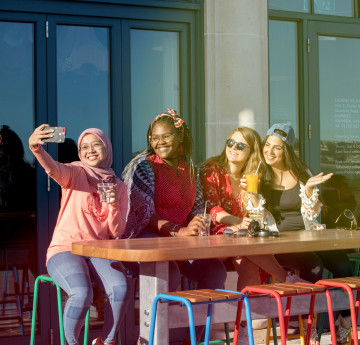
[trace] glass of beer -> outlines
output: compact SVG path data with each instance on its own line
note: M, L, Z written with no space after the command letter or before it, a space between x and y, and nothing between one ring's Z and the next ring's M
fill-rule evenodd
M258 174L254 172L255 173L246 174L245 177L247 184L247 192L252 193L257 193L257 189L259 180L258 178Z

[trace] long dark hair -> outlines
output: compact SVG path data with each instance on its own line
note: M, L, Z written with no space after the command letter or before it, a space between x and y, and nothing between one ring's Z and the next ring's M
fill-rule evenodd
M296 154L292 146L283 141L284 162L285 168L290 171L293 176L300 182L305 185L308 180L311 176L311 171L307 166ZM270 194L274 183L275 176L273 170L270 166L266 164L266 168L265 170L259 186L259 190L266 200L268 200ZM281 130L277 129L274 131L286 138L286 133ZM266 136L262 143L262 147L264 147L266 143L269 136ZM270 213L272 211L269 209Z

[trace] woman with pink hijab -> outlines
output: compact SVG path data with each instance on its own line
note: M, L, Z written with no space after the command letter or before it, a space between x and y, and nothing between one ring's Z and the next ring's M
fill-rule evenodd
M69 296L64 312L64 330L67 343L71 345L79 344L78 340L82 324L92 301L93 295L91 280L104 290L107 296L107 304L105 308L104 325L100 336L93 341L93 345L105 344L110 345L115 344L117 330L124 315L127 307L128 284L121 262L104 259L79 256L72 254L71 249L72 242L83 240L98 240L116 238L121 236L124 230L127 210L127 194L125 184L117 177L111 168L112 162L112 145L106 134L100 129L92 128L85 130L78 139L78 153L80 161L64 164L55 161L41 146L45 144L44 139L52 137L53 130L43 129L49 125L44 124L35 129L29 139L29 146L36 158L48 175L60 185L62 193L60 209L52 240L47 252L47 269L50 275ZM97 184L102 182L110 182L114 183L107 195L108 202L101 202L97 190Z

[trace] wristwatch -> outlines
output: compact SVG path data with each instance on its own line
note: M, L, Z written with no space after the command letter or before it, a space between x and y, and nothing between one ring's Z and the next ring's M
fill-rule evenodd
M177 232L178 224L174 224L171 229L170 231L170 235L173 237L176 237L175 233Z

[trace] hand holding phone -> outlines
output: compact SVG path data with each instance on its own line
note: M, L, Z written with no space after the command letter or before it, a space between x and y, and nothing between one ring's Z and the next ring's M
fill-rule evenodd
M45 130L53 130L54 132L50 133L54 136L50 138L43 139L43 143L44 142L63 143L65 141L66 127L46 127L42 129Z

